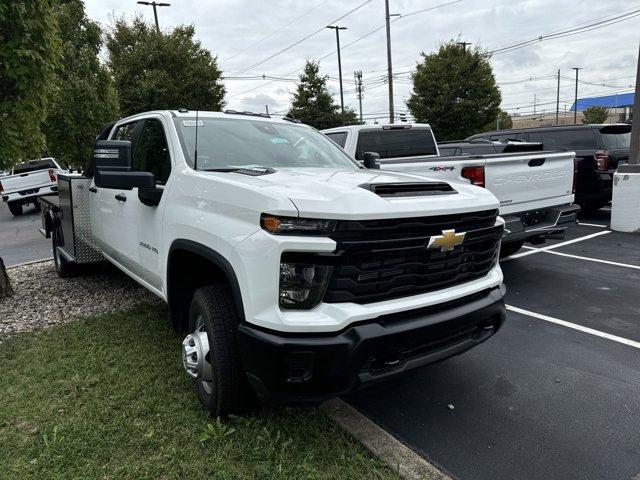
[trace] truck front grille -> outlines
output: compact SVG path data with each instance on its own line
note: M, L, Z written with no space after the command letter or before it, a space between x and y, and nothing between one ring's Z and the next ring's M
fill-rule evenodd
M439 290L476 279L485 276L497 260L499 244L503 231L502 225L495 226L497 210L468 214L388 220L340 221L332 237L337 243L335 265L324 298L326 303L349 302L364 304ZM441 235L443 230L454 229L458 232L466 232L464 242L450 251L426 248L431 236Z

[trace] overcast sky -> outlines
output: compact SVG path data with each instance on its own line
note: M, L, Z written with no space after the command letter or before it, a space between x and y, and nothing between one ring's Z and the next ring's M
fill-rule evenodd
M197 37L217 58L225 75L242 77L254 75L285 76L295 80L306 59L317 59L328 56L321 61L321 72L330 76L329 86L339 103L338 72L334 31L325 29L278 55L273 55L327 25L362 4L366 4L337 23L349 28L341 32L343 74L346 104L357 110L353 71L363 70L364 90L363 110L367 119L385 121L388 108L388 86L382 82L386 71L385 29L382 28L350 46L346 45L384 25L384 0L242 0L166 0L172 5L157 9L161 28L166 29L181 24L195 24ZM395 17L391 27L393 66L399 77L394 81L396 113L406 111L405 101L410 92L409 74L422 52L434 52L442 41L455 38L492 50L574 27L609 19L640 8L640 1L618 0L464 0L410 16L414 12L452 2L452 0L390 0L391 12L409 16ZM579 84L579 97L626 92L633 89L640 32L640 15L603 28L558 39L545 40L514 51L494 55L491 62L503 96L503 107L510 112L532 113L535 94L538 112L555 110L557 68L561 69L561 110L570 108L574 94L573 67L581 67L580 79L602 85ZM271 112L285 112L295 89L295 81L227 79L227 108L260 111L268 105ZM109 29L114 15L130 18L138 13L153 22L153 8L137 5L135 0L86 0L87 15ZM530 77L547 77L539 80L521 81Z

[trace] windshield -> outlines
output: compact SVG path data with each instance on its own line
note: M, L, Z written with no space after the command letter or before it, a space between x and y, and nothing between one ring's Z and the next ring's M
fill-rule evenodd
M611 149L630 149L630 143L631 133L602 133L602 137L606 148Z
M198 149L197 166L198 170L211 170L258 166L276 168L329 168L339 170L357 170L360 166L348 157L337 145L320 133L306 126L263 121L238 120L227 118L199 118L198 123ZM191 118L175 118L176 127L180 133L183 150L189 164L193 166L196 125L195 117Z
M40 170L51 168L56 169L57 167L55 163L52 159L44 159L42 160L38 160L32 161L15 166L13 170L13 174L20 174Z

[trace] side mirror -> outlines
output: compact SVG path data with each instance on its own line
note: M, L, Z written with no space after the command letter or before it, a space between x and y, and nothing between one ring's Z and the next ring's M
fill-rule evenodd
M131 171L132 162L131 155L131 142L127 141L107 140L99 140L94 144L93 155L93 164L95 170L108 171Z
M111 171L97 170L94 175L94 180L96 187L102 188L121 189L131 190L133 188L140 188L155 189L156 185L155 174L148 172Z
M364 152L363 159L363 164L365 168L370 169L380 169L380 166L378 162L380 155L375 152Z

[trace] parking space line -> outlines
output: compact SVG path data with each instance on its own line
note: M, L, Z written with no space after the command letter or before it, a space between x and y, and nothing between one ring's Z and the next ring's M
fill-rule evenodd
M591 227L604 228L608 228L608 226L607 225L593 224L591 223L577 222L578 225Z
M640 342L635 341L590 328L545 315L533 312L517 307L509 305L506 305L506 309L510 311L559 325L596 336L617 342L629 346L640 349Z
M500 260L501 263L512 259L519 258L540 252L546 251L554 249L571 244L579 242L593 238L602 235L607 234L612 232L609 230L605 230L581 237L574 239L540 248L533 248L525 252L513 255Z
M638 269L640 270L640 266L634 265L605 260L587 257L561 252L547 250L543 252L545 253L552 254L561 256L583 260L606 264L610 265L623 267L627 268Z

